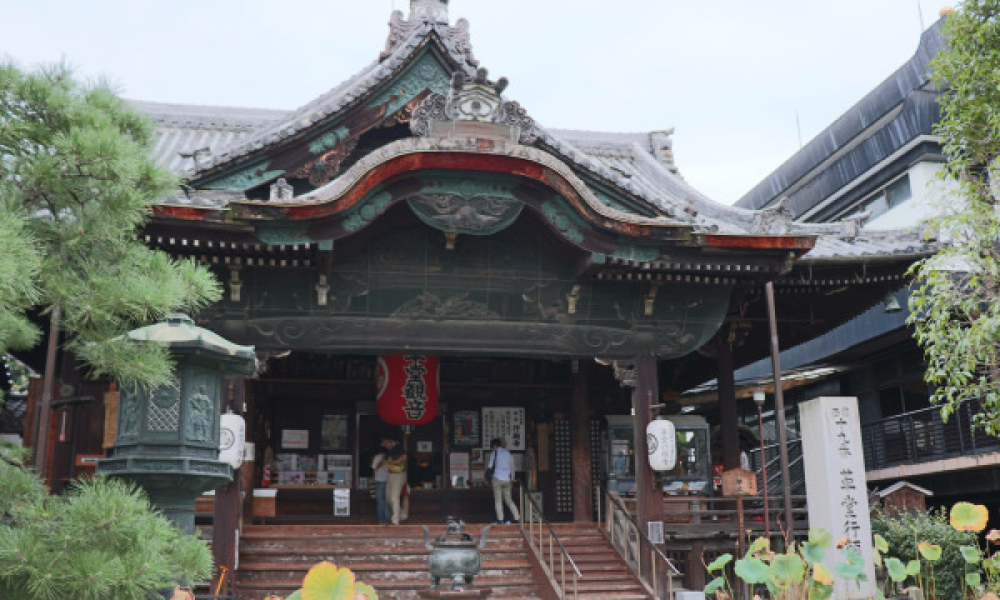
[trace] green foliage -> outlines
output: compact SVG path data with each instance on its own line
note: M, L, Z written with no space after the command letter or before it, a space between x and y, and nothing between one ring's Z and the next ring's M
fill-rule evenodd
M938 254L919 263L911 269L916 282L910 301L910 323L914 328L916 341L924 348L928 364L925 377L933 389L932 402L939 404L946 419L965 400L976 398L985 407L977 422L992 434L1000 433L1000 262L1000 213L997 209L998 175L1000 151L1000 68L1000 0L965 0L943 26L948 47L932 61L933 82L943 90L941 101L943 116L936 128L948 158L943 172L957 187L931 226L948 242Z
M949 516L945 510L929 513L900 513L894 516L876 515L872 520L872 531L885 539L885 565L892 580L898 583L919 577L929 589L924 597L931 598L934 592L938 598L956 599L963 598L963 581L966 565L960 548L975 543L975 533L957 531L950 523ZM923 561L916 561L918 556L924 557Z
M767 538L757 538L751 544L745 556L735 562L735 575L749 586L764 586L773 600L824 600L832 596L835 581L829 570L822 562L833 543L831 532L820 529L814 529L809 531L809 540L796 549L796 544L791 544L784 552L776 553L771 550ZM845 548L840 555L846 560L836 563L837 574L846 581L861 581L865 579L864 570L861 554L852 548ZM713 596L718 599L734 597L732 586L723 575L718 575L704 589L706 596ZM711 575L720 572L729 564L733 557L727 553L706 567Z
M153 124L128 108L105 84L84 85L75 81L66 66L56 66L29 74L9 64L0 65L0 352L34 346L40 333L26 316L28 310L61 308L61 328L67 335L65 348L77 354L97 375L110 377L125 385L139 383L154 386L168 382L172 366L166 353L151 346L126 349L113 340L120 334L176 311L195 311L220 299L220 287L208 270L189 261L176 261L163 253L149 249L135 237L139 227L145 223L155 202L176 188L180 183L150 160Z
M134 486L118 480L100 478L79 482L63 496L50 496L45 485L22 465L23 456L17 456L7 448L0 448L0 598L31 600L52 600L70 598L77 600L146 600L153 591L174 587L177 581L189 582L208 579L212 571L211 554L205 542L181 532L164 517L153 511L143 493Z

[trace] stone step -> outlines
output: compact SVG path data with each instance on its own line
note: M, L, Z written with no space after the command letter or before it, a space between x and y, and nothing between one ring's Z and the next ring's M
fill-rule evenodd
M536 590L535 581L529 577L477 577L474 582L476 588L491 588L494 595L520 595L534 597ZM266 597L269 593L286 596L301 587L301 580L282 579L254 580L241 581L239 586L241 600L245 594L247 598ZM358 578L356 581L371 585L382 599L384 594L411 593L413 598L417 598L417 591L429 588L429 579L413 580L382 580Z
M418 525L400 525L396 526L371 524L372 525L252 525L245 527L243 537L311 537L315 536L338 537L371 537L376 535L384 537L423 539L423 529ZM509 525L493 525L488 532L488 537L520 537L519 525L511 524ZM466 532L478 539L486 525L467 525ZM446 532L445 526L428 526L431 536L435 537Z
M577 597L581 600L650 600L649 594L641 593L620 593L590 592L586 593L580 592Z
M266 546L241 544L241 556L266 556L278 554L293 556L311 557L322 556L354 556L367 555L386 556L427 557L432 551L422 546L396 546L380 544L337 546L299 544L291 545L270 545ZM483 557L499 557L512 555L516 556L525 553L525 544L507 544L492 546L488 545L480 551Z
M240 568L236 575L240 600L261 600L271 593L286 596L299 587L306 573L318 562L326 560L351 569L359 581L372 585L378 592L381 600L418 600L417 591L430 588L427 562L431 550L425 547L423 529L413 525L389 526L367 525L271 525L248 527L241 538ZM491 587L493 600L538 600L538 589L534 579L531 559L519 527L512 525L492 527L482 552L483 568L475 579L476 587ZM478 541L482 526L469 525L466 531ZM446 531L443 526L430 527L432 540Z
M358 580L399 581L411 581L418 580L424 582L430 581L426 565L421 565L419 569L399 570L379 570L358 571L352 570ZM256 580L287 580L299 582L303 581L308 569L292 570L255 568L243 570L241 566L241 583ZM522 568L510 569L482 569L476 577L477 580L482 577L499 579L504 578L531 578L532 574L530 566Z
M346 567L357 574L372 571L419 571L426 572L428 567L427 561L402 561L364 562L350 560L335 564L340 567ZM281 561L274 562L244 561L240 567L240 571L264 571L268 570L307 571L312 567L314 563L292 563ZM482 570L513 570L531 569L531 562L525 557L519 560L509 560L497 561L485 560L482 564Z

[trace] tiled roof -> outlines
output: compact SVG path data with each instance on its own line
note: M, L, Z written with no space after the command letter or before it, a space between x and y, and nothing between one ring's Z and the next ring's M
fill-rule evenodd
M858 223L804 224L794 222L790 213L779 204L761 212L718 204L691 186L682 178L673 162L670 131L619 133L550 129L536 125L536 146L581 172L648 203L673 220L691 225L700 232L745 235L819 235L816 247L804 259L818 262L852 260L864 257L898 257L925 253L929 247L914 231L905 236L859 231ZM160 126L160 136L155 153L160 163L187 174L203 173L276 143L292 138L315 124L361 100L398 73L422 46L434 39L446 49L455 64L473 75L478 63L472 55L467 22L460 21L454 28L444 23L403 21L400 13L394 13L389 41L381 59L369 64L357 74L296 111L285 111L178 105L136 102L135 108L152 116ZM196 192L170 199L168 203L222 207L240 195ZM194 157L194 151L207 148L209 152Z
M194 167L193 155L196 150L207 149L211 152L232 145L286 116L288 111L260 109L172 104L132 100L130 103L134 109L152 118L157 125L157 138L153 153L154 159L163 166L177 173L185 173Z
M820 236L813 250L798 261L813 264L845 262L854 262L859 260L913 258L928 256L937 251L938 245L936 241L923 239L919 230L891 231L875 231L863 230L858 236L851 238L842 238L828 235Z

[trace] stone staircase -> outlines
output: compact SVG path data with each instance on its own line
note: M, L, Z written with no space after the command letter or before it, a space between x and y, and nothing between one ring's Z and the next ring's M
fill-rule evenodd
M577 592L579 600L652 600L651 596L637 579L596 524L578 523L553 523L552 528L582 573L582 577L578 583ZM573 594L572 581L568 576L566 595L571 599Z
M318 562L327 561L352 570L358 581L373 585L381 599L418 600L417 590L429 589L430 581L427 569L428 550L423 546L423 533L418 525L374 525L276 525L247 527L242 535L239 566L236 576L236 588L239 600L260 600L272 594L285 597L300 587L307 570ZM483 552L483 567L474 582L476 587L493 588L491 599L516 600L539 598L538 584L533 577L533 567L527 545L516 525L493 526ZM467 530L477 539L483 525L471 524ZM431 526L432 539L444 532L444 525Z

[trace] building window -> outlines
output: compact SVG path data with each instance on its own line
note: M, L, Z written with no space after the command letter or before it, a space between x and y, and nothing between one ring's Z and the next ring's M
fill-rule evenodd
M912 191L908 175L904 175L862 201L850 213L851 217L867 211L871 213L868 219L874 219L894 208L904 203L912 198Z

